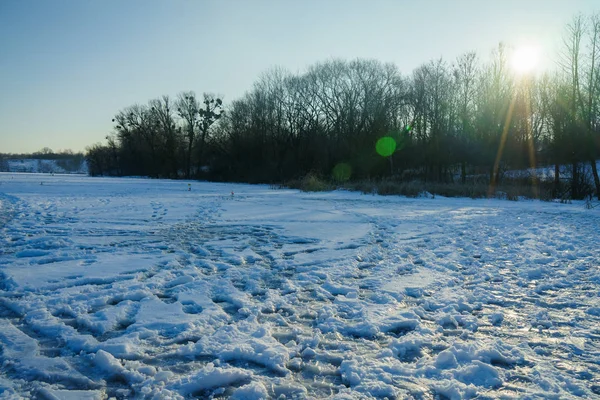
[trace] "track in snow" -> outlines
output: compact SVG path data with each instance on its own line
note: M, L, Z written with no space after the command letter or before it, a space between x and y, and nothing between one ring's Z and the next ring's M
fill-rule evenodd
M183 182L27 175L8 180L9 174L0 174L2 260L0 264L0 362L0 391L17 396L86 395L99 398L191 396L221 398L304 397L446 398L469 397L560 397L600 395L600 283L598 237L599 212L581 206L533 202L476 201L468 199L407 199L343 193L309 194L239 185L230 197L231 185L194 183L192 193Z

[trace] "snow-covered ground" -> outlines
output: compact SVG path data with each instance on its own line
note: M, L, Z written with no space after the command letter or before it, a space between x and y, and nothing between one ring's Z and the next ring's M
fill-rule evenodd
M567 204L460 199L410 199L343 192L308 193L257 186L201 183L178 181L0 173L0 398L98 399L103 398L181 398L186 397L248 399L279 398L354 399L373 398L460 399L600 397L600 209L586 210L582 203Z

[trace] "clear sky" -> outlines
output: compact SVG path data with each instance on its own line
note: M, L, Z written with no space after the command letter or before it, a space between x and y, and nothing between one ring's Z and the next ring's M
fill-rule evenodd
M577 13L589 14L600 11L599 0L258 0L0 0L0 152L33 152L42 148L84 150L85 146L102 141L112 128L111 117L124 107L166 94L172 96L184 90L222 94L226 103L248 91L260 73L274 66L282 66L293 72L300 72L313 63L332 58L371 58L394 63L406 74L424 62L441 57L450 61L465 51L476 50L483 60L500 41L516 46L524 42L534 42L541 46L546 63L559 44L564 25Z

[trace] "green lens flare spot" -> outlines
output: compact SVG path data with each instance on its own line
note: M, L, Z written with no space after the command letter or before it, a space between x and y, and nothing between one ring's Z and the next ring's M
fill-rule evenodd
M332 172L333 177L336 181L340 182L344 182L349 180L351 176L352 170L351 166L349 164L345 163L338 163L334 168Z
M376 144L376 150L379 155L383 157L388 157L393 154L396 148L396 141L391 137L387 136L379 139Z

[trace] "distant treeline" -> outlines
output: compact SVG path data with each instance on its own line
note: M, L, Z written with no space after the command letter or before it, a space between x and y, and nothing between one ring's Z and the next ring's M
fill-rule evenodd
M56 152L46 146L40 150L32 153L0 153L0 159L8 160L9 159L34 159L55 160L78 159L83 160L86 155L82 152L75 152L69 149L64 150L60 150Z
M557 69L539 76L516 74L509 66L510 49L500 43L488 61L482 62L474 52L465 53L450 63L440 59L427 62L407 76L400 73L395 65L372 60L332 60L312 65L305 73L293 74L277 67L263 74L247 94L225 106L219 98L206 94L200 101L193 92L181 93L175 101L164 96L145 105L134 105L119 112L114 119L115 127L106 144L96 144L86 150L91 175L141 175L176 178L184 177L251 182L278 183L299 178L309 173L338 181L382 178L444 182L465 182L475 176L484 176L492 189L499 183L505 170L555 164L555 185L560 186L560 165L569 165L570 197L579 198L594 190L583 181L584 164L591 166L596 191L600 196L600 184L595 162L600 156L600 18L578 16L567 26Z
M46 147L34 153L0 153L0 172L10 172L9 160L23 160L27 159L40 160L54 160L56 165L66 171L76 171L80 169L82 164L85 160L85 156L83 152L75 152L69 149L56 152L54 152L51 148ZM46 165L40 164L40 172L51 172Z

